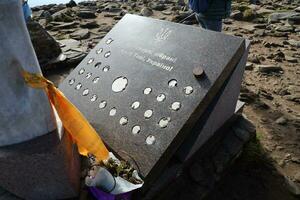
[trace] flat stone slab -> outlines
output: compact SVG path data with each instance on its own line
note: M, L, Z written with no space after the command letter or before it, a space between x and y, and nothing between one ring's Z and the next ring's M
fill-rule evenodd
M244 39L204 30L200 28L142 17L128 14L116 25L67 78L60 87L63 92L79 109L87 118L111 149L122 157L131 157L135 162L140 170L141 175L147 178L159 172L178 148L183 140L189 136L191 129L212 100L231 73L245 51Z

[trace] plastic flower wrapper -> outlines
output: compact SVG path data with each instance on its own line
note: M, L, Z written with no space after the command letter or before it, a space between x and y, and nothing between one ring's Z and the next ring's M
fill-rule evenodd
M109 155L109 159L107 161L97 162L93 156L89 156L89 159L91 167L85 180L85 184L89 187L91 192L97 199L106 200L113 200L119 198L117 197L122 197L122 199L130 199L130 192L143 186L143 180L138 176L138 171L131 166L129 162L118 160L110 151Z

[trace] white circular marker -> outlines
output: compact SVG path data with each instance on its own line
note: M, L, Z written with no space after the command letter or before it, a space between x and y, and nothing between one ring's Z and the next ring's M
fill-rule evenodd
M99 54L103 52L103 48L99 48L101 49L96 50L96 54Z
M103 72L108 72L110 70L110 66L106 66L103 68Z
M87 63L88 64L90 64L94 62L94 58L90 58Z
M147 95L151 93L152 91L152 89L150 88L145 88L144 90L144 94Z
M126 117L121 117L120 122L121 125L126 125L128 122L128 118Z
M93 96L92 94L91 101L92 102L96 101L98 97L96 97L98 96L94 94Z
M172 102L171 108L172 110L177 111L181 108L181 103L179 102L174 102L173 104Z
M190 86L188 86L184 88L184 93L187 95L189 95L193 93L193 88Z
M116 92L120 92L126 89L128 82L127 78L125 77L120 77L116 79L115 79L112 85L112 91Z
M112 37L111 39L110 37L106 42L106 44L111 44L113 41Z
M78 83L75 88L77 90L81 89L82 85L81 83Z
M116 108L112 108L110 111L109 115L111 116L115 116L117 111Z
M69 85L73 85L75 83L75 79L70 79L69 81Z
M87 89L85 89L82 94L83 96L87 96L89 94L89 90Z
M79 70L78 74L81 75L85 72L85 69L83 68Z
M146 144L149 145L153 145L155 142L155 137L153 135L149 135L146 139Z
M92 73L87 73L86 75L86 79L89 79L92 75Z
M111 54L111 52L109 51L105 53L104 56L106 58L108 58Z
M167 117L165 117L161 119L160 118L159 125L161 128L166 128L168 125L170 121L170 117L165 118Z
M140 133L141 129L141 127L137 125L138 126L134 126L132 129L132 132L134 135Z
M151 110L146 110L144 114L144 117L147 119L151 118L152 114L153 116L153 111Z
M106 107L107 103L106 101L101 101L99 105L100 110L101 109L104 109Z
M134 110L138 109L140 106L140 102L136 101L132 103L131 108Z
M157 101L160 102L164 101L166 98L165 94L159 94L157 97Z
M98 82L100 79L100 77L96 77L93 79L93 83L98 83Z
M177 80L173 79L171 80L170 80L168 84L170 88L176 87L177 85Z

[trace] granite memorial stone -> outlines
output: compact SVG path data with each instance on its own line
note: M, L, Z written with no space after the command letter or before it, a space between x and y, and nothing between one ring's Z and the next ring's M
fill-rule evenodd
M131 158L146 181L156 177L179 148L183 142L193 134L193 128L228 80L245 52L245 40L241 38L204 30L195 27L127 14L104 38L66 79L60 87L64 93L79 109L87 118L111 149L118 155L124 158Z

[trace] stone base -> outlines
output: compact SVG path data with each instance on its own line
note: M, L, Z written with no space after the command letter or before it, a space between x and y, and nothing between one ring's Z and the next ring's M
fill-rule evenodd
M1 187L19 197L26 199L35 200L60 199L76 197L78 195L80 182L80 161L76 146L72 142L67 134L64 134L60 139L56 131L30 141L14 145L6 146L0 148L0 187Z
M168 165L158 180L152 185L150 190L142 194L138 190L134 199L141 200L174 200L172 199L181 200L202 200L211 192L226 170L230 167L233 162L241 153L244 145L249 141L251 137L255 136L255 127L247 120L243 117L238 115L233 117L234 122L229 123L230 125L223 127L197 152L193 156L189 162L181 163L174 159Z

